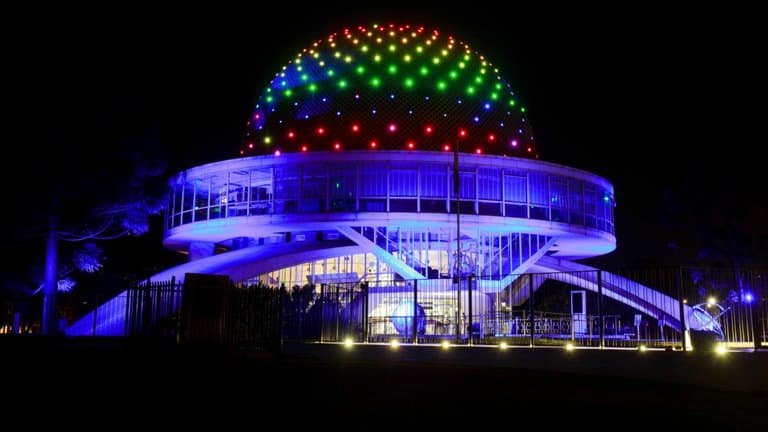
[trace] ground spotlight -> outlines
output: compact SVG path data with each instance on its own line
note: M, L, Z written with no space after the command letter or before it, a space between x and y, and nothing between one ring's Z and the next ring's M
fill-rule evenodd
M640 345L639 347L639 351L642 352L646 352L647 350L647 346L645 345Z
M574 345L570 342L565 345L565 349L568 351L570 351L574 350Z
M506 342L502 342L499 344L499 348L502 350L506 350L508 347L508 346Z
M441 344L442 349L446 350L450 348L450 342L446 340L443 340Z
M392 339L390 343L390 347L393 349L397 349L400 345L400 344L399 340L395 339Z
M353 346L353 342L352 338L347 337L344 341L344 345L346 348L350 348Z
M716 346L715 351L718 355L723 355L727 353L727 350L725 344L720 344Z

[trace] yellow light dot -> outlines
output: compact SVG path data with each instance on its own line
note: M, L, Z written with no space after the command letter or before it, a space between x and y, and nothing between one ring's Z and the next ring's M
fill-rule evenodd
M376 62L380 62L381 58L381 56L377 54L374 57L374 61Z
M481 74L485 74L486 73L486 69L482 68L481 67L480 72Z
M395 32L394 31L390 31L389 34L392 38L393 37L395 36Z
M382 42L382 38L377 38L376 41L377 43L381 43Z
M396 50L396 46L394 44L389 46L389 51L394 52Z
M362 45L364 46L361 46L361 50L364 52L367 52L368 51L368 47L366 45Z
M344 60L346 63L350 63L352 60L351 56L346 56Z
M462 70L465 66L466 65L462 62L459 63L459 68L462 68Z
M421 46L417 46L416 49L417 52L420 53L424 50L423 49Z
M416 32L412 32L411 35L412 38L414 38L418 35L417 34Z
M406 62L410 62L411 60L411 56L409 55L405 55L404 57L404 61Z
M317 59L318 57L319 59L319 53L315 52L313 55L313 57Z
M334 43L332 43L330 44L331 48L335 48L336 46L336 44Z
M324 61L320 61L318 64L320 65L318 66L324 67L325 63Z
M440 63L440 59L438 57L434 57L433 59L433 63L435 64L439 64Z
M334 53L334 57L339 58L341 57L341 53L337 51L337 52Z
M402 38L401 41L403 44L407 44L408 40L407 38Z
M442 56L446 56L448 55L448 51L444 49L444 50L441 51Z
M369 37L373 36L372 35L372 32L367 32L366 36L367 35Z
M264 139L264 143L267 144L269 144L271 142L271 138L268 136L267 135Z
M358 39L354 39L353 41L353 45L354 43L355 45L359 43L359 40Z
M429 46L430 44L431 46L431 40L428 40L424 43Z

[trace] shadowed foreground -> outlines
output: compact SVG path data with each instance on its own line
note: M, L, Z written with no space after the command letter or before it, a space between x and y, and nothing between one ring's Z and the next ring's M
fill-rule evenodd
M285 427L326 425L347 429L411 429L413 422L425 426L494 425L520 429L533 420L535 428L567 425L616 430L674 425L727 427L731 430L760 430L768 425L768 394L758 391L742 392L655 381L610 377L598 374L561 373L497 366L473 366L430 362L394 361L390 355L378 360L356 356L318 357L294 354L277 355L262 351L164 345L136 341L11 339L1 340L3 377L1 429L16 423L20 430L172 430L209 428L219 430L277 425Z

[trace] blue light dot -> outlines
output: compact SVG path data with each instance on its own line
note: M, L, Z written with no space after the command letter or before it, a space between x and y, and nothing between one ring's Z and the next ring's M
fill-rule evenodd
M257 126L259 127L256 129L261 130L263 129L263 126L259 125L261 126Z
M429 96L425 96L425 100L429 100L430 99Z
M484 107L486 110L490 110L491 106L490 103L486 103L484 106Z
M390 99L395 99L395 94L390 94Z
M522 134L523 130L522 132L522 129L518 129L518 133Z
M443 113L443 116L444 118L448 116L448 114L447 113Z
M460 106L462 103L462 101L461 100L457 100L457 102Z
M413 110L408 110L408 114L411 115L413 114Z
M376 109L372 109L372 114L375 115L377 111Z
M307 119L309 118L309 115L305 115L304 118Z
M322 102L327 102L327 98L323 97L322 100Z
M476 123L480 121L478 120L480 120L478 116L475 116L473 119Z
M504 127L504 123L502 121L500 124L500 127L504 128L502 127Z
M337 116L340 116L341 114L340 110L339 112L338 110L336 113Z
M298 106L298 102L294 102L294 106Z
M281 124L283 123L283 120L279 120L278 123Z
M283 87L287 85L287 82L283 80L282 82L281 80L281 86L283 86Z
M359 99L360 97L360 95L359 94L355 94L355 99Z

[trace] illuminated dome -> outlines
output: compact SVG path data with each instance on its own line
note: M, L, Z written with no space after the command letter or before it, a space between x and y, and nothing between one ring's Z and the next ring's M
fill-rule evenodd
M525 116L525 109L493 63L464 43L438 31L422 27L373 24L345 30L316 41L296 55L275 77L260 97L248 124L241 155L324 150L374 149L453 151L457 141L461 151L538 158L532 130Z

